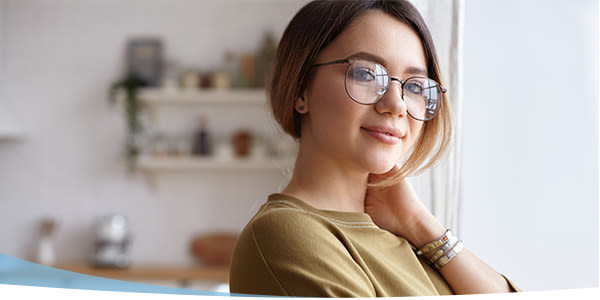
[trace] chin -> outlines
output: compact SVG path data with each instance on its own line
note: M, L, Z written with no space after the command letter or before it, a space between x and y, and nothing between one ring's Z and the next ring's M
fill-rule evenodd
M403 149L370 149L363 152L358 160L361 162L362 167L370 173L375 174L382 174L386 173L392 169L402 158L406 151L400 151Z
M389 172L393 168L395 164L392 164L390 167L383 169L374 170L371 172L370 173L377 175L385 174L385 173Z
M397 164L398 160L394 159L379 159L381 160L376 160L368 162L368 167L369 173L376 174L383 174L388 172L389 171Z

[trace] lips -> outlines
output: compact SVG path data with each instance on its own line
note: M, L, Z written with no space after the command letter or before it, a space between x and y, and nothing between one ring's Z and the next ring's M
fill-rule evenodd
M400 130L396 128L387 126L369 126L367 127L361 127L362 130L371 136L380 141L384 143L393 145L399 142L403 138L405 134Z

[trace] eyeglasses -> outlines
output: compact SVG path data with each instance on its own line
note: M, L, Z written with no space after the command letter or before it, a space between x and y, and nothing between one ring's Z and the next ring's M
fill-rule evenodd
M348 64L345 76L345 88L348 95L351 99L360 104L370 105L378 102L383 98L387 91L391 81L398 81L402 87L402 98L406 105L408 114L416 120L425 121L433 119L439 110L442 100L442 94L448 91L434 80L425 77L415 76L402 80L390 76L389 72L380 64L371 61L356 59L358 60L342 59L313 65L313 67L318 67L335 64Z

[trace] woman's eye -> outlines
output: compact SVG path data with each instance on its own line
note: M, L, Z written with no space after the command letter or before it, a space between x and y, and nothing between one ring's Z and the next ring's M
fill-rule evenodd
M423 86L419 83L410 81L405 84L404 88L406 91L416 95L421 95L423 92Z
M349 74L352 79L359 81L371 81L375 79L375 75L374 74L371 70L364 68L355 68L350 70L350 74Z

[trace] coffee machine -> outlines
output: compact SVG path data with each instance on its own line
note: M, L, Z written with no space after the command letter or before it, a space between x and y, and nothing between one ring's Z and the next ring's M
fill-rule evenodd
M129 266L131 262L127 252L128 252L128 247L131 239L126 218L121 215L108 215L101 218L97 224L96 233L94 255L92 261L92 265L99 267L106 267L125 268Z

